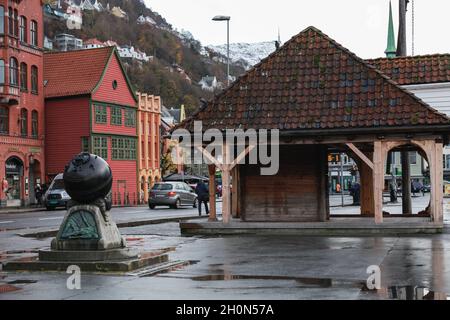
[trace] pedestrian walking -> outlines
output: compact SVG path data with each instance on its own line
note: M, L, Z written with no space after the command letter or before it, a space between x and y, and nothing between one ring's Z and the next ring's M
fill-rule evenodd
M38 183L36 183L35 190L35 197L37 201L37 203L39 206L42 205L42 195L43 197L42 189L41 185Z
M197 185L195 189L195 193L197 194L198 198L198 208L199 216L203 215L202 214L202 203L204 204L206 212L206 215L209 215L208 201L209 199L209 192L208 188L204 182L200 181Z

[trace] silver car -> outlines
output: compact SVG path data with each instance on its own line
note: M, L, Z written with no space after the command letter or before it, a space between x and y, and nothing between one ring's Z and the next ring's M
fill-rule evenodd
M150 209L154 209L157 206L167 206L178 209L184 206L191 206L194 208L196 208L198 204L197 196L194 191L190 186L183 182L161 182L155 184L152 189L148 201Z

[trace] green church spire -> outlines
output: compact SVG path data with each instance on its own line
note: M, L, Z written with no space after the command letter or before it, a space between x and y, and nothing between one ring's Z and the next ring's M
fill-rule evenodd
M392 7L391 2L390 0L389 17L388 33L387 48L385 52L385 53L388 58L392 58L396 57L396 52L395 37L393 21L392 12Z

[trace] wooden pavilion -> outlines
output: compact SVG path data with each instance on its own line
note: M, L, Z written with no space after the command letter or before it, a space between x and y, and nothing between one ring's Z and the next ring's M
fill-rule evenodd
M210 168L210 181L214 181L216 167L222 171L223 189L222 222L225 226L235 221L254 223L313 223L319 225L330 220L328 197L328 149L341 150L352 156L358 163L361 183L361 217L372 217L373 225L380 226L385 221L383 213L383 191L385 183L387 152L402 150L418 151L428 162L430 169L431 191L431 203L424 214L434 226L443 226L443 154L443 146L447 144L450 131L450 119L438 112L409 92L403 89L387 76L315 28L309 27L283 45L278 50L262 61L179 126L192 132L194 121L202 121L203 130L214 128L224 131L228 129L280 129L280 171L274 176L260 176L258 165L241 165L236 161L215 162ZM216 221L214 184L210 183L211 205L210 221ZM224 141L224 159L229 150ZM232 194L230 184L231 176L233 187Z

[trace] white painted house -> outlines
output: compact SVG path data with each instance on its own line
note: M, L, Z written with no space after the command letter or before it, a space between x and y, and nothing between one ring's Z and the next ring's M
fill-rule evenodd
M141 15L141 16L138 17L137 22L139 24L145 24L152 25L156 25L156 22L150 17Z

